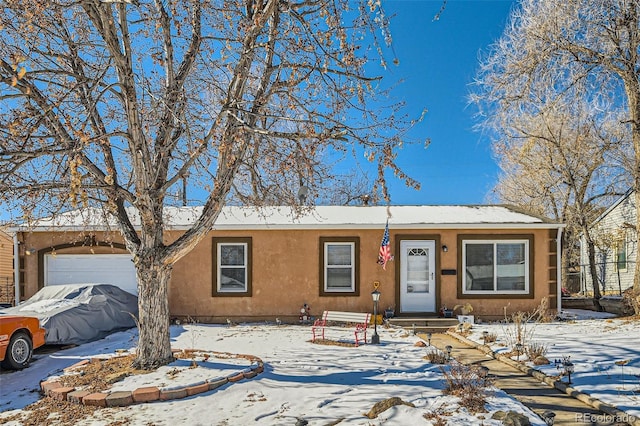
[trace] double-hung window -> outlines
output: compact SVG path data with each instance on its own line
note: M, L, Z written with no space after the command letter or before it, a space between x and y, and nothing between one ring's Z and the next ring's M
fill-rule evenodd
M213 296L251 296L251 238L214 238L213 256L215 268L213 280Z
M475 294L530 294L530 270L531 266L530 251L531 239L516 239L494 240L473 239L473 240L462 240L462 293L470 295Z
M618 271L627 271L627 247L626 236L616 243L615 248L615 266Z
M322 237L320 247L321 257L320 261L321 269L322 285L320 291L321 295L349 294L354 295L358 293L358 262L359 238L341 237Z

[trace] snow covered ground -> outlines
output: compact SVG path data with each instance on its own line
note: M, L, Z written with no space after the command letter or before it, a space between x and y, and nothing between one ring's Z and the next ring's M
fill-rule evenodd
M602 401L615 406L629 414L640 417L640 320L631 321L622 319L616 319L610 314L587 311L570 310L563 313L567 321L550 323L528 323L524 330L526 343L534 342L547 348L546 358L550 360L551 364L539 366L527 361L528 365L550 376L557 375L564 369L554 364L554 360L563 360L566 356L574 365L575 371L571 376L573 387ZM494 352L507 352L511 350L515 328L514 324L480 324L473 327L469 339L479 343L483 342L482 332L485 330L498 336L498 341L489 345ZM526 360L526 356L521 356L520 360Z
M513 410L528 415L533 425L545 425L535 414L498 389L488 400L487 413L472 414L461 408L456 397L443 395L443 375L439 366L424 360L427 349L414 345L419 338L398 329L378 328L382 344L346 347L311 344L310 327L268 324L243 324L234 326L208 325L172 326L172 347L255 355L264 361L265 371L254 378L227 384L215 390L183 399L99 410L82 424L105 425L120 419L131 425L171 425L178 424L201 425L292 425L302 418L310 425L346 424L353 425L388 425L435 424L436 416L428 420L424 416L439 414L449 424L472 425L498 425L502 423L490 419L493 412ZM640 415L640 322L600 319L533 325L533 340L549 344L548 359L570 356L577 368L572 378L576 387L635 415ZM39 381L60 374L62 369L84 359L106 354L113 355L120 349L130 350L135 347L137 334L135 330L113 334L105 339L55 353L39 355L27 370L0 374L0 419L14 414L39 398L37 391ZM189 383L202 378L186 371L188 362L177 362L152 376L132 376L117 384L118 389L133 389L151 384L170 386ZM224 377L248 367L248 361L244 359L213 357L202 363L205 377ZM484 324L474 326L471 338L481 341L483 329L495 332L500 338L493 346L496 351L503 350L501 333L510 334L506 325ZM386 410L373 420L364 416L376 403L390 397L397 397L416 406L399 405ZM349 332L335 331L326 337L349 338ZM554 365L541 368L557 375ZM615 361L628 360L623 371Z

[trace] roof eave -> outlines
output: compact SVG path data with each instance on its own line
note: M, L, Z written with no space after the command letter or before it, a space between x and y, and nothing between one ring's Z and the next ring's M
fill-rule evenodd
M556 223L544 223L467 223L433 224L418 223L412 224L396 224L390 223L390 231L401 229L433 230L466 229L501 229L505 230L522 229L561 229L567 225ZM382 229L385 224L353 224L347 223L345 224L224 224L214 226L211 231L238 230L286 230L290 229L297 230L330 229ZM52 227L48 226L31 228L23 227L13 227L8 229L11 233L20 232L102 232L117 231L117 229L105 227L94 226L90 227L84 226L66 226ZM165 228L166 231L187 231L191 227L187 225L170 225Z

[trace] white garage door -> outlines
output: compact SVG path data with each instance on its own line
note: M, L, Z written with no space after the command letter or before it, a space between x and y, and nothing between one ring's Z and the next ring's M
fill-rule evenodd
M130 255L126 254L121 255L117 254L61 254L53 255L47 254L44 258L44 264L45 274L44 285L82 284L91 283L113 284L133 294L137 294L137 289L135 269Z

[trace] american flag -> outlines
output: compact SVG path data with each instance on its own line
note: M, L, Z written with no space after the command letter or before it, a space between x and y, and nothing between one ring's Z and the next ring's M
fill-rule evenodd
M390 246L389 230L388 225L388 221L387 221L381 244L377 263L382 265L384 271L386 268L386 264L388 260L393 260L393 256L391 255Z

